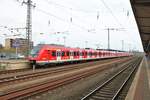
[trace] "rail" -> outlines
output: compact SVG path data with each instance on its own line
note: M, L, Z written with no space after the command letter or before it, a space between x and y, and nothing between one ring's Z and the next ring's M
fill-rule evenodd
M120 92L128 81L137 67L140 63L141 62L141 58L137 59L133 62L127 65L127 67L126 67L113 76L101 85L95 89L87 95L80 100L91 100L89 99L93 100L100 99L115 100L117 96L118 96Z

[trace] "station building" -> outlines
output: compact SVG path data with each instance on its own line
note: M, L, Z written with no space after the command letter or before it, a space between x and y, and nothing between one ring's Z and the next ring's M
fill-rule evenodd
M27 50L28 44L28 43L27 39L22 38L18 38L12 39L13 38L9 38L5 39L5 49L9 49L16 48L16 46L19 52L23 52ZM33 41L30 42L31 50L33 47Z

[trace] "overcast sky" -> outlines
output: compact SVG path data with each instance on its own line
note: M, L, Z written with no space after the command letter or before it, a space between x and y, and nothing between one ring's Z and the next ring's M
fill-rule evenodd
M85 46L93 48L96 48L98 43L101 48L107 48L107 32L106 28L114 28L118 30L110 30L110 48L120 50L118 49L122 49L122 40L124 40L124 50L134 49L142 51L142 47L140 38L135 21L132 10L130 5L129 0L112 0L106 0L92 0L33 0L33 5L35 2L36 7L32 9L32 39L35 45L39 43L47 43L64 44L64 37L66 38L65 45L73 47L79 47L84 48ZM4 44L4 39L7 37L12 38L16 37L10 35L17 34L22 34L21 37L26 37L25 30L14 31L11 33L8 29L3 27L3 26L19 28L26 27L26 10L27 8L25 4L22 7L21 0L0 0L0 13L1 11L0 18L0 43ZM53 34L57 32L62 32L59 34ZM72 23L70 20L72 17ZM5 36L2 34L7 34Z

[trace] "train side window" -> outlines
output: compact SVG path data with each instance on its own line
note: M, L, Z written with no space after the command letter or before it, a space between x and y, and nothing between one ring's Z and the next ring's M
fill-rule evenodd
M79 52L75 52L77 53L77 56L79 56Z
M65 56L65 52L63 50L61 55L64 56Z
M79 55L82 56L83 56L82 52L79 52Z
M73 53L72 52L68 52L71 54L68 55L73 56Z
M101 56L101 52L99 52L99 56Z
M88 52L87 55L90 56L90 52Z
M57 52L57 56L61 56L61 52Z
M76 56L76 52L74 52L74 56Z
M93 52L92 55L95 56L95 52Z
M52 51L52 56L55 57L56 55L56 51Z
M88 53L91 55L89 56L92 56L92 52Z
M67 56L69 56L69 51L67 51Z
M60 50L59 55L60 57L62 52Z
M82 56L85 56L85 52L82 52Z
M56 56L59 56L59 52L58 53L57 51Z
M95 52L95 56L97 56L97 52Z
M85 52L85 56L87 56L87 52Z
M62 52L60 50L59 55L60 57Z

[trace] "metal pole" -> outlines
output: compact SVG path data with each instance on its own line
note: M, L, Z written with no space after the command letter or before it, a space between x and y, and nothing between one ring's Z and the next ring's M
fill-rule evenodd
M35 64L33 64L33 73L35 70Z
M16 60L18 56L18 49L16 45Z
M108 51L110 48L110 32L109 34L110 29L108 27Z
M36 61L33 61L32 65L33 73L35 71L36 65Z
M32 17L31 13L32 15L31 8L31 7L35 7L35 5L32 5L32 1L31 0L27 0L27 2L22 1L24 2L22 3L27 5L27 14L26 27L26 32L27 46L27 56L29 56L29 53L31 49L31 44L30 43L32 39L32 23L31 18L32 20L31 15Z
M63 39L64 37L64 47L66 42L66 37L64 35Z
M124 40L122 40L122 51L124 51Z
M27 24L26 22L27 26L27 32L26 36L27 40L27 56L29 56L30 48L31 50L30 45L31 35L32 33L31 26L32 28L31 23L31 0L28 0L27 3Z
M85 41L85 48L87 48L88 42L89 41Z

